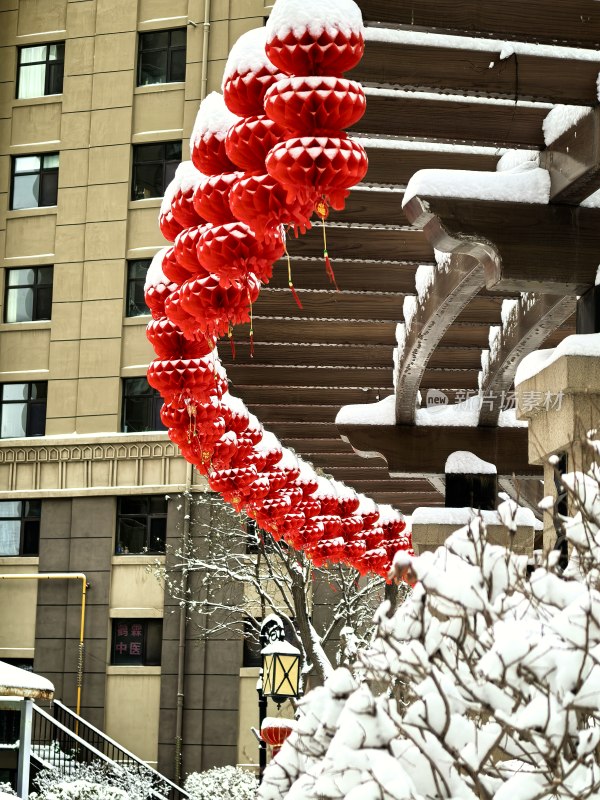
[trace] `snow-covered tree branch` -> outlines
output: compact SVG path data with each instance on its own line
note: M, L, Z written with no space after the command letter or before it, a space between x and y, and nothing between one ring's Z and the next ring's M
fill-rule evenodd
M364 641L363 637L372 631L373 614L384 597L385 582L377 577L361 577L355 570L338 564L316 570L305 555L246 523L245 519L212 495L205 495L193 501L201 507L192 514L192 534L184 545L168 556L167 568L157 567L157 576L164 579L171 595L187 605L191 621L198 626L199 636L218 636L226 632L241 637L246 620L245 634L258 638L260 620L275 612L297 636L296 642L303 654L305 676L312 673L322 680L332 672L331 660L326 653L334 650L333 643L340 639L341 647L337 660L346 663L345 646L356 649L355 640ZM187 571L190 586L182 597L181 572ZM324 613L315 613L319 607Z
M600 469L595 464L587 474L573 473L563 478L571 500L571 514L564 526L571 550L569 563L564 573L559 566L559 551L552 551L544 565L529 574L527 557L514 554L510 548L490 544L480 518L455 533L437 551L414 558L399 553L395 563L396 574L417 582L410 597L391 617L384 603L377 614L377 632L371 646L359 649L354 674L343 668L302 700L296 729L268 770L258 796L264 800L386 800L415 799L548 800L552 798L595 798L600 796ZM505 500L500 510L510 543L515 505Z

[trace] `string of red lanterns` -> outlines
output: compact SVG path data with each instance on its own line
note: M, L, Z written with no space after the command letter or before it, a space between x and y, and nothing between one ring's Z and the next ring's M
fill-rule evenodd
M163 200L159 221L163 235L173 244L156 255L146 277L146 299L153 317L146 332L157 356L148 369L148 381L164 398L161 418L186 459L207 477L210 488L274 536L307 553L317 567L327 562L344 562L360 571L387 575L395 551L412 547L402 514L387 506L380 506L341 483L318 475L312 467L278 442L230 391L216 348L217 339L228 335L233 345L233 326L249 322L253 348L252 309L262 285L270 280L274 263L286 252L286 231L306 232L314 212L322 220L325 262L332 278L324 224L330 208L342 209L350 189L366 175L367 159L363 148L343 132L365 113L365 96L360 84L342 78L342 73L356 65L364 50L361 12L352 0L277 0L266 28L245 33L233 47L225 70L222 95L213 92L201 105L191 139L191 161L181 165Z

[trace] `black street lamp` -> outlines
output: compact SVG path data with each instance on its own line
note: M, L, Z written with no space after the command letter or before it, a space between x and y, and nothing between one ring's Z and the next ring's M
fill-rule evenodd
M300 650L285 640L285 630L281 619L274 614L266 618L261 626L260 637L263 646L261 650L262 666L257 687L259 698L259 731L267 715L267 701L270 696L279 708L282 703L291 698L298 698L300 691L300 672L301 654ZM259 781L262 781L267 759L267 749L266 742L261 738L259 745Z

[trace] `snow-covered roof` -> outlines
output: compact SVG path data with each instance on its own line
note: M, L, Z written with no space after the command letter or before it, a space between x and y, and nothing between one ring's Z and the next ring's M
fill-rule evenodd
M0 697L22 697L38 699L52 699L54 692L54 686L50 681L43 677L34 673L24 670L2 661L0 661Z

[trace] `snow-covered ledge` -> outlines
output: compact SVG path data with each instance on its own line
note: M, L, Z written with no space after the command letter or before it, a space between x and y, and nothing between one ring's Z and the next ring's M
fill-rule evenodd
M477 511L470 508L457 508L423 507L415 509L412 516L412 536L413 546L417 555L434 550L441 546L454 531L467 525L474 519L480 517L486 525L489 543L510 546L518 554L531 555L533 551L535 530L540 528L541 524L530 510L520 507L511 501L502 504L498 511ZM509 531L507 524L514 530Z
M588 469L591 453L581 444L588 430L600 427L600 333L568 336L555 348L537 351L524 358L518 368L515 379L518 416L529 421L529 457L531 462L544 466L544 495L556 498L553 457L566 452L568 472ZM548 550L553 546L556 536L551 508L544 516L544 549Z

